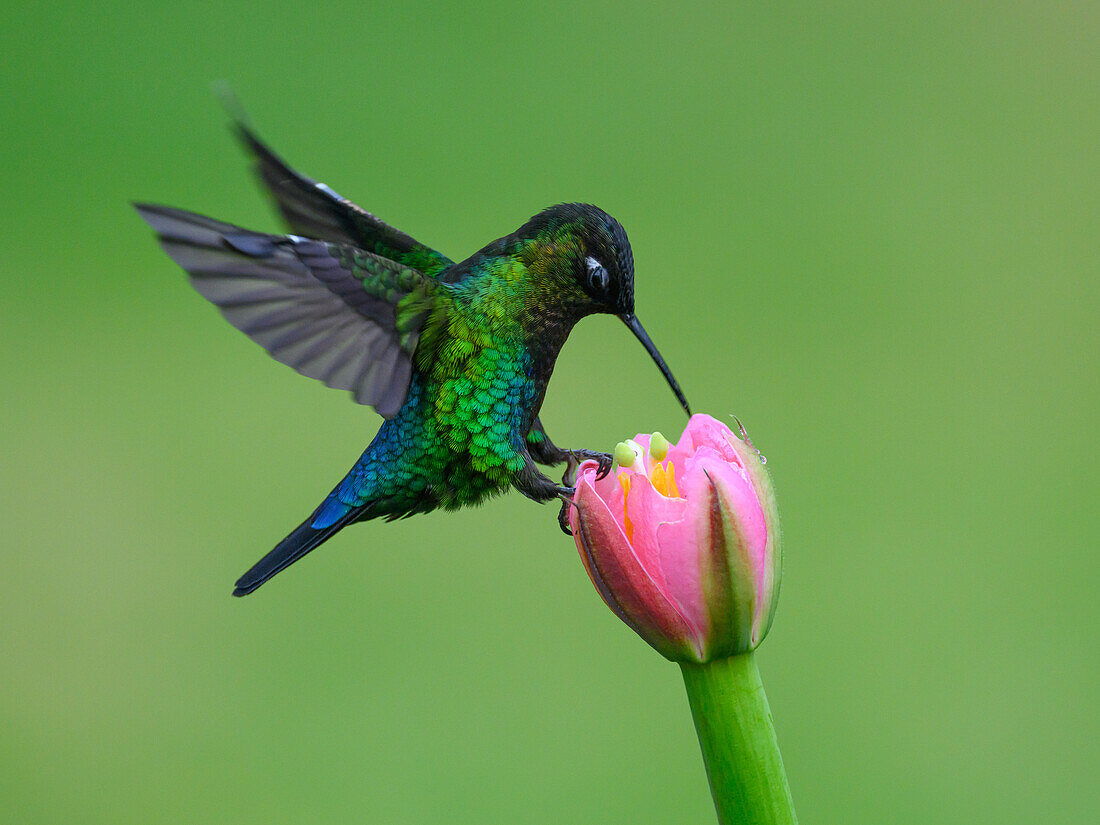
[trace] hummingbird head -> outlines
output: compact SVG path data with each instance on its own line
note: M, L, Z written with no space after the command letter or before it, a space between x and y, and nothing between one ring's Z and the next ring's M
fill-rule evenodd
M632 250L624 228L616 219L592 204L570 203L551 207L532 218L517 234L530 240L543 268L555 271L562 280L561 291L571 296L580 314L603 313L617 315L644 346L663 374L684 410L691 415L689 406L679 386L663 358L634 314L634 264Z
M634 267L631 247L625 231L618 221L598 207L589 204L571 203L550 207L532 218L516 232L528 259L528 265L552 280L559 300L574 307L580 315L595 313L626 315L634 313Z

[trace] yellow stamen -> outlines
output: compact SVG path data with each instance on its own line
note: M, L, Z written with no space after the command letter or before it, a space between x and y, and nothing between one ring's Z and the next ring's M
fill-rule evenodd
M656 464L652 470L650 476L651 483L656 490L664 496L668 497L668 480L666 472L660 464Z
M668 488L670 497L681 497L676 484L674 466L670 460L668 463Z
M630 478L628 474L623 473L618 475L618 480L623 492L623 500L624 530L629 541L632 545L633 539L633 526L627 511L627 503L629 495L630 485Z
M650 477L651 482L654 488L665 497L679 497L679 492L675 480L675 474L673 462L668 461L667 468L659 464L655 465L651 472Z

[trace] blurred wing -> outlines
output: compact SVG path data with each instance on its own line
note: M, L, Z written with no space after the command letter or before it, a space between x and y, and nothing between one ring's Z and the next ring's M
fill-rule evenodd
M292 231L306 236L345 243L398 262L433 277L452 263L447 257L394 228L335 192L329 187L296 172L260 140L240 119L234 124L240 138L254 158L256 172Z
M231 323L266 349L275 359L331 387L352 391L356 402L372 406L382 415L391 419L402 406L409 387L413 354L436 284L416 270L348 245L254 232L181 210L155 205L136 204L139 214L152 226L167 254L188 272L194 288L218 307Z

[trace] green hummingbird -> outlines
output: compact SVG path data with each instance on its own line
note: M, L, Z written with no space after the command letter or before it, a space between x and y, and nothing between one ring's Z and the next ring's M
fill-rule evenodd
M386 421L353 467L309 517L236 581L234 595L245 596L351 523L382 517L389 519L475 504L512 486L533 501L571 500L574 488L553 482L536 467L595 459L605 475L613 462L608 453L560 449L549 439L538 417L555 361L573 325L592 313L616 314L644 345L689 416L689 407L673 375L634 314L634 268L631 247L621 224L601 209L582 203L560 204L541 211L516 230L457 263L390 226L326 186L294 171L239 118L234 127L254 161L256 172L294 235L268 235L167 206L134 204L169 256L187 272L193 288L218 307L226 319L283 363L332 387L351 391L356 402L373 407Z

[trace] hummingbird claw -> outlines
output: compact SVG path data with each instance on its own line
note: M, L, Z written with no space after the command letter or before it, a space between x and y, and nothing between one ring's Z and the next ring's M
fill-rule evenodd
M588 460L597 462L597 479L601 479L607 476L613 465L613 458L611 454L584 449L566 451L566 468L562 479L563 487L559 488L558 495L563 500L558 519L562 531L571 536L575 535L569 526L568 519L569 506L577 507L572 499L575 493L576 472L582 462Z
M574 534L569 523L569 507L577 507L570 497L561 496L562 500L562 504L558 516L558 520L559 526L564 533L572 537Z
M572 537L574 534L570 528L568 516L569 508L578 506L573 501L576 487L572 486L572 474L575 470L575 465L567 469L563 477L563 485L571 485L558 487L557 496L563 501L558 516L558 520L559 526L564 533ZM571 465L573 464L572 458L570 458Z
M613 458L612 454L583 449L569 451L568 468L567 473L571 472L575 475L575 471L580 462L587 460L593 460L597 462L598 466L596 479L599 480L607 476L611 469L613 464Z
M611 470L613 465L613 455L606 453L598 453L596 457L598 464L597 480L600 480L607 476Z
M563 503L558 516L558 520L559 526L563 533L571 537L575 536L569 524L568 515L568 504Z

